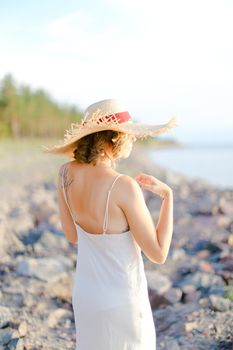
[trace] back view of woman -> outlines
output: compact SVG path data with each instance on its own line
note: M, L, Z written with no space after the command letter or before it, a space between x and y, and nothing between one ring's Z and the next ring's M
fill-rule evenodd
M149 125L133 123L130 114L115 100L104 100L91 105L86 110L81 124L74 124L65 136L64 144L45 150L55 154L65 154L74 159L60 166L58 180L58 202L62 227L68 241L77 245L77 258L76 271L72 295L72 303L74 312L76 331L76 350L156 350L156 332L149 300L143 261L141 251L154 263L163 264L167 257L171 241L173 228L173 197L171 188L154 177L146 174L140 174L134 179L129 176L116 171L116 160L128 157L132 149L132 144L138 137L159 134L168 130L174 125L174 118L166 125ZM141 187L149 190L163 198L158 225L155 227L142 193Z

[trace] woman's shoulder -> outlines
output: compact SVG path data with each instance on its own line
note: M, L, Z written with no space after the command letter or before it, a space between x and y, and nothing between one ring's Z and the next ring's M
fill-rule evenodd
M85 164L78 163L76 160L72 160L68 162L64 164L64 165L66 164L70 171L70 172L74 172L81 171L84 167L85 169Z
M63 173L63 172L67 172L67 170L68 170L70 166L70 162L66 162L66 163L61 164L59 168L59 171L58 171L61 176Z
M117 173L115 174L120 176L119 180L120 179L123 184L130 184L134 182L135 181L136 181L134 178L127 174L121 173Z
M123 193L127 196L131 196L138 195L136 194L140 191L141 193L141 188L136 179L127 174L119 173L121 175L118 180L120 181L120 188Z
M60 176L63 176L63 173L65 176L69 176L71 179L74 175L75 177L77 166L79 167L79 164L75 161L68 161L60 165L59 172Z

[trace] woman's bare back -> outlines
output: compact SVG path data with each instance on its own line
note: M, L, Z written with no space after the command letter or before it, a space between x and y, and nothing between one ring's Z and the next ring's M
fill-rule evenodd
M92 234L102 234L103 230L104 217L108 192L114 180L119 173L115 172L112 168L108 168L99 166L95 167L88 164L79 164L75 161L71 161L67 171L67 182L69 185L67 189L68 200L75 222L85 231ZM113 234L122 233L128 230L129 228L126 217L119 205L121 196L126 194L121 193L121 187L118 182L122 179L119 178L112 188L109 199L108 208L108 217L107 234Z

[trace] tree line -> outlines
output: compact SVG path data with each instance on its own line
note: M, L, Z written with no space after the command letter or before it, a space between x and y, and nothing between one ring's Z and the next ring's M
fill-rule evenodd
M76 106L62 105L53 100L49 94L42 89L36 89L34 90L29 86L25 84L17 84L11 74L6 74L0 81L0 138L13 137L13 138L28 137L52 137L59 138L64 135L64 130L69 128L71 122L80 122L82 117L82 113Z

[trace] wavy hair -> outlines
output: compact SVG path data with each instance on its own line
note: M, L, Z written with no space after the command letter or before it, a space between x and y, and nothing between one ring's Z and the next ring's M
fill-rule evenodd
M96 165L99 158L104 151L106 147L110 147L113 157L113 166L115 169L117 159L120 159L128 148L128 145L135 137L127 133L110 130L104 130L102 131L96 132L85 136L80 139L76 142L76 147L73 153L75 158L78 163L87 163L91 164Z

